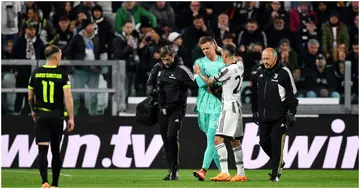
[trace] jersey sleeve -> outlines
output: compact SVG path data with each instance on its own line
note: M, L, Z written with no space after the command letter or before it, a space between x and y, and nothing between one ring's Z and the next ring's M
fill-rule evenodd
M71 86L70 75L69 75L65 73L63 74L63 78L62 87L65 88L71 88Z
M231 76L231 71L228 67L224 67L220 72L218 75L214 76L214 79L219 82L222 82L228 80Z
M28 89L33 90L34 90L34 72L33 72L30 77L29 80L28 85Z
M194 74L196 75L194 77L196 82L198 86L198 87L202 88L203 87L207 87L207 85L201 78L198 74ZM197 65L199 65L200 67L201 68L202 68L200 63L197 59L194 64ZM202 74L204 74L203 71Z

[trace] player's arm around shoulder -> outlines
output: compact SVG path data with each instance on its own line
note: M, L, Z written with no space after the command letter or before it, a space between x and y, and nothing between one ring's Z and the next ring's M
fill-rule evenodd
M71 87L70 76L66 74L64 74L65 78L63 84L63 88L65 103L65 105L69 115L68 127L68 131L71 132L74 128L74 116L73 103L73 99L71 91Z

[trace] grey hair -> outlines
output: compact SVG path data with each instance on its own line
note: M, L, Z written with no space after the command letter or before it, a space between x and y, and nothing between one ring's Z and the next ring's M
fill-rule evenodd
M276 58L277 58L277 51L275 49L271 48L272 56Z
M318 48L320 46L319 42L315 39L310 39L307 44L309 48L310 45L316 45Z

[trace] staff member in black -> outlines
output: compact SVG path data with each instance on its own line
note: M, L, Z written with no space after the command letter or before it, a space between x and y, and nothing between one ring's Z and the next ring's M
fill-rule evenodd
M281 65L277 60L277 53L273 48L268 48L263 51L262 56L263 65L261 64L253 78L252 95L252 109L254 122L259 125L260 137L260 145L267 155L270 157L272 166L272 173L270 174L270 181L278 182L285 164L283 161L283 151L285 139L286 127L291 127L295 122L295 116L298 104L298 100L295 95L297 91L292 75L289 69Z
M63 69L59 68L62 53L59 47L53 45L49 45L44 52L47 60L47 64L34 70L30 77L28 87L28 100L32 113L33 120L35 121L36 131L36 143L39 149L38 160L40 173L42 180L42 188L49 188L50 186L48 182L48 163L47 158L49 143L51 144L52 160L52 174L53 178L51 187L58 187L58 182L61 168L60 149L60 143L63 132L63 120L65 111L64 106L66 105L67 112L69 117L68 124L68 131L71 132L74 127L73 100L72 96L69 76L65 73Z
M188 89L194 90L198 88L197 84L194 80L194 75L183 63L183 61L180 57L175 55L175 51L169 46L165 46L160 49L161 62L155 64L151 71L147 83L148 93L159 101L159 106L158 123L160 127L160 131L162 138L167 159L169 163L169 173L163 180L178 180L179 150L178 136L185 115Z

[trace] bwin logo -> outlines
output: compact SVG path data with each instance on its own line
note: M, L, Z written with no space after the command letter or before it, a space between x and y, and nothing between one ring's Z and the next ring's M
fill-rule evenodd
M298 165L294 165L298 168L310 168L321 151L325 152L322 168L326 168L331 169L335 168L348 169L353 169L356 163L359 149L358 136L349 136L345 138L341 134L345 129L345 124L343 120L339 119L334 119L331 124L331 129L337 136L315 136L313 137L297 135L289 146L289 136L286 137L284 148L284 160L286 163L285 168L290 168L297 156L298 161ZM244 157L244 166L248 169L258 169L268 164L269 158L262 149L259 152L254 158L255 147L259 144L258 127L255 123L247 123L245 129L243 141ZM323 144L328 142L327 146ZM342 146L344 150L340 150Z

